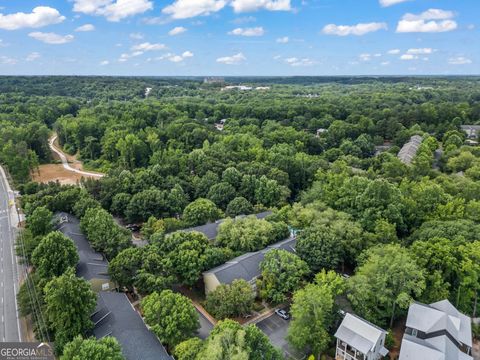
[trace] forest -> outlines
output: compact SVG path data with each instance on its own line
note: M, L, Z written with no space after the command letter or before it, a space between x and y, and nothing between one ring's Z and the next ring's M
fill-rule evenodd
M120 290L139 298L144 319L170 353L180 360L227 359L242 353L237 359L283 359L283 355L255 325L241 326L233 320L251 313L258 300L274 305L289 303L292 317L287 338L292 347L316 358L331 351L341 298L358 315L385 329L393 329L405 316L411 302L432 303L446 298L466 315L479 318L480 272L480 148L477 140L463 131L461 125L480 125L480 77L325 78L225 78L226 83L252 86L252 90L226 89L222 83L206 84L199 78L17 77L3 77L0 82L0 163L5 166L22 196L22 208L28 219L17 244L19 254L32 270L18 297L22 314L32 317L37 338L55 338L57 355L66 360L78 348L122 359L115 339L97 340L88 337L93 325L87 316L94 310L96 297L86 281L74 275L78 257L73 241L56 231L55 214L62 211L77 216L91 246L109 261L109 274ZM201 302L219 322L205 340L194 337L199 324L191 299L175 290L181 287L194 292L202 288L202 273L245 253L259 251L288 237L294 230L297 242L295 253L272 249L261 263L261 275L256 283L257 293L243 280L220 286ZM86 169L106 174L100 179L84 179L77 186L31 182L40 165L53 162L47 139L55 132L64 152L78 157ZM223 219L214 241L200 233L181 230ZM401 160L396 154L416 134L422 142L409 163ZM144 247L133 245L130 233L118 221L140 225ZM264 219L237 216L268 211L272 213ZM81 299L82 305L58 312L74 299ZM62 288L71 298L61 297ZM38 296L31 298L32 288Z

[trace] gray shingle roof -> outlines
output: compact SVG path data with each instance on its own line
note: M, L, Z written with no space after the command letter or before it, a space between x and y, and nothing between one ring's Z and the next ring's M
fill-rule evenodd
M402 340L399 360L473 360L472 357L460 351L446 336L438 337L431 339L425 340L406 334L405 334Z
M87 280L100 279L109 280L108 271L108 263L101 254L94 251L87 239L83 234L80 228L79 220L72 215L64 213L57 213L56 217L68 216L68 222L62 224L58 230L71 239L72 239L76 246L79 256L79 262L76 269L76 275Z
M438 302L427 305L419 303L413 303L409 308L406 326L426 333L430 333L438 331L445 330L454 338L458 341L470 347L472 346L471 325L471 321L469 317L461 313L447 300L443 300Z
M458 343L471 347L472 346L471 327L471 321L469 317L461 313L447 300L443 300L429 305L418 303L414 303L410 306L406 324L407 328L414 329L425 334L421 338L407 334L403 337L400 353L400 360L422 359L429 360L472 360L472 357L459 350Z
M92 317L95 327L93 333L98 339L108 336L112 336L116 338L122 347L122 352L127 360L172 360L155 335L148 329L140 316L133 308L130 302L124 293L108 292L100 292L98 295L97 307L96 311Z
M296 238L289 238L287 239L272 245L260 251L247 253L233 259L220 266L214 268L203 273L206 274L215 274L220 283L229 284L236 279L243 279L247 281L251 281L261 275L260 267L260 263L264 258L267 252L272 249L283 249L291 252L295 252Z
M378 341L386 334L386 331L355 315L347 313L334 336L340 340L348 344L366 355L373 350Z
M214 240L216 237L218 233L218 228L220 224L224 221L224 218L213 223L209 223L202 225L181 230L181 231L190 232L194 231L199 232L203 234L210 240ZM259 219L264 219L264 218L273 213L270 211L265 211L254 215ZM238 217L242 217L244 216L240 216Z
M410 138L409 142L406 143L398 153L398 157L402 162L406 164L410 164L415 156L423 140L421 136L417 135L415 135Z

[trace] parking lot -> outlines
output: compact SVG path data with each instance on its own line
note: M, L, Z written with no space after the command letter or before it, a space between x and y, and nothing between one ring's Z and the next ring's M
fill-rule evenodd
M274 313L272 315L256 324L258 328L262 330L269 338L272 344L276 347L282 350L286 357L298 360L302 359L306 356L292 349L288 344L286 339L290 320L284 320Z

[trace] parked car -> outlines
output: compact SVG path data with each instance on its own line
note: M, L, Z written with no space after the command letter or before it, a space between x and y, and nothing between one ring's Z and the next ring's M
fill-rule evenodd
M275 312L278 316L285 320L289 320L290 318L290 316L286 310L282 309L276 309Z
M134 232L138 232L140 230L140 226L136 224L129 224L125 226L127 227L126 228L131 231Z

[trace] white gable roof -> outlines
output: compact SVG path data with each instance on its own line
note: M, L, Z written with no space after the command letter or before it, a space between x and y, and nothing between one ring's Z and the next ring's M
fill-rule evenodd
M367 354L372 351L379 340L386 332L382 329L354 315L347 313L335 334L335 337L355 348L364 354Z

